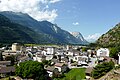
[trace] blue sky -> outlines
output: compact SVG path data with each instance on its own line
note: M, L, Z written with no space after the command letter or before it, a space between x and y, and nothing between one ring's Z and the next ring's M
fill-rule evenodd
M82 33L85 37L87 37L89 36L90 39L90 36L99 36L100 33L101 34L102 34L106 32L119 22L120 22L120 0L63 0L59 2L52 6L52 8L56 8L58 13L58 17L56 18L55 23L56 23L62 28L69 31L77 31ZM75 23L80 23L76 25L74 25L72 24ZM99 34L97 35L93 35L95 34ZM96 38L98 37L93 37Z
M58 24L58 26L65 30L72 32L77 31L77 32L81 32L85 39L90 40L88 41L92 40L92 41L96 39L101 35L105 33L110 29L114 27L116 24L120 22L120 9L119 11L120 5L120 0L0 0L0 11L10 11L27 13L32 17L39 21L46 20L50 21L54 23Z

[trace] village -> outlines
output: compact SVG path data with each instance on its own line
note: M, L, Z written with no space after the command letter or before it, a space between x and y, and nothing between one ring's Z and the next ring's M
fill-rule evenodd
M115 60L114 58L110 58L109 56L110 52L109 49L105 48L100 48L96 50L91 50L89 49L85 51L81 50L87 46L75 46L69 45L53 47L54 46L24 46L18 43L13 43L12 46L7 49L4 47L0 48L0 59L1 57L0 66L0 77L6 77L6 75L10 75L10 74L15 72L15 66L12 65L17 64L19 67L20 62L31 61L29 60L41 62L46 61L44 60L50 61L50 65L44 66L44 67L49 75L49 77L51 77L53 76L53 72L56 68L59 72L59 73L63 73L67 71L68 69L79 68L86 68L86 72L85 70L86 75L86 79L89 79L91 74L92 69L99 63L112 61L116 64L120 64L120 57L118 54L119 58L119 61ZM10 61L9 56L11 56L13 55L17 57L14 57L15 60L11 60Z

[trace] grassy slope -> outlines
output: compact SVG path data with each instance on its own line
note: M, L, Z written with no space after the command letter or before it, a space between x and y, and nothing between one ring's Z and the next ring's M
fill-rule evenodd
M62 79L60 80L80 80L85 79L85 69L83 68L74 68L76 69L72 69L67 73L64 75L67 76Z

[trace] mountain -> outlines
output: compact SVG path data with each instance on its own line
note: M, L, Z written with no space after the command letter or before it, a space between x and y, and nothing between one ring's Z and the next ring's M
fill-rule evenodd
M81 44L88 44L88 43L84 38L80 32L70 32L71 34L81 42L83 43Z
M46 43L59 43L57 44L61 43L65 43L69 44L67 43L74 44L83 44L82 40L79 40L68 32L62 29L55 24L50 23L52 22L44 21L38 21L34 19L27 14L21 13L22 12L17 12L3 11L5 12L0 12L0 14L4 15L5 16L10 19L11 22L19 24L23 26L25 26L32 29L33 30L37 33L42 35L42 37L43 35L45 39L44 40L48 42Z
M120 46L120 24L119 22L116 26L115 24L115 27L111 29L106 33L101 36L97 41L97 44L101 45L99 46L107 47L111 47Z
M27 27L25 27L19 24L11 22L8 18L0 14L0 43L11 43L15 42L26 43L37 43L42 42L41 38L43 38L43 39L45 38L41 35L37 33L31 29Z

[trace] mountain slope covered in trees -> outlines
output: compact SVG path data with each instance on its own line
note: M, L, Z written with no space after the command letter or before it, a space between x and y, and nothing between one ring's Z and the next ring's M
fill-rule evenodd
M107 47L111 47L120 46L120 23L116 25L115 26L113 29L111 29L106 33L101 36L97 41L97 42L100 46Z
M0 43L11 43L15 42L26 43L40 43L45 42L46 38L45 40L45 36L42 35L37 33L31 29L29 28L16 23L11 22L8 18L0 14Z

